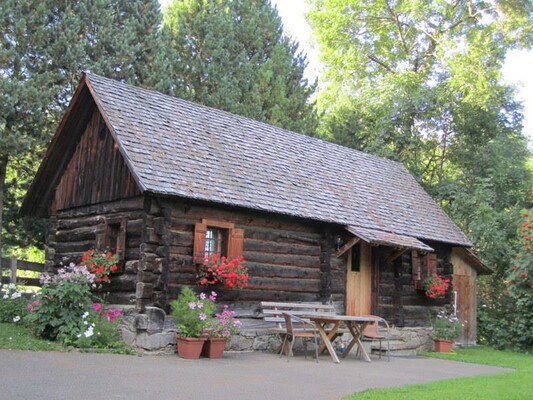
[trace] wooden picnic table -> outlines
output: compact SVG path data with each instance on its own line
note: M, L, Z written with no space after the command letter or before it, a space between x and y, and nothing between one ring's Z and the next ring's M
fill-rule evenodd
M336 333L343 325L349 330L352 336L351 340L342 356L344 358L356 344L362 357L366 362L372 362L361 341L362 334L367 325L378 320L374 317L362 316L334 315L322 314L324 315L313 314L303 316L314 322L323 342L318 350L320 354L326 347L332 359L335 363L341 363L333 347L332 340L336 338Z

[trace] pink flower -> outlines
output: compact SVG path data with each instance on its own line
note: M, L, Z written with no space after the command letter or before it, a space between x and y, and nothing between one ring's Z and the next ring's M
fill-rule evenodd
M196 302L189 302L188 305L189 309L195 309L197 304Z
M102 307L100 303L93 303L92 306L93 310L98 313L101 311Z
M205 321L207 317L205 313L201 313L199 316L200 320Z

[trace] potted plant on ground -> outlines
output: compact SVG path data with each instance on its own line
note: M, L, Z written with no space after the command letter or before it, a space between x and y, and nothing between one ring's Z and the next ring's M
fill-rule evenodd
M435 349L436 352L450 352L453 347L453 343L461 334L463 329L463 325L459 320L456 315L450 313L446 310L442 310L434 317L430 318L431 323L435 337L434 339Z
M215 318L210 321L208 328L209 336L202 351L203 356L211 358L218 358L222 357L228 339L239 332L239 330L242 325L240 321L234 317L236 312L229 310L229 306L224 305L222 312L215 314ZM216 297L216 293L213 291L211 295Z
M197 295L190 287L183 287L177 300L171 301L171 314L175 319L178 327L177 342L177 352L180 357L190 359L199 358L205 341L207 337L207 329L215 309L215 305L213 296L208 296L204 293Z

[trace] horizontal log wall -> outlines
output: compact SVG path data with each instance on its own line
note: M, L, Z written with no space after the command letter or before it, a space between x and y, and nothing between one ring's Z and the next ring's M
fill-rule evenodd
M123 273L111 275L110 293L106 301L110 303L123 304L133 304L135 300L138 269L144 232L145 214L143 196L129 199L101 204L58 211L50 220L48 240L46 248L46 267L49 272L53 272L61 265L67 265L71 262L79 263L84 252L95 247L97 232L101 227L106 218L127 218L125 260L125 267Z
M451 289L444 299L428 299L423 291L415 289L412 273L411 258L408 251L391 263L385 261L390 254L390 250L386 250L382 248L377 248L379 261L379 283L377 301L377 314L397 326L413 327L418 326L429 326L429 313L451 302ZM438 274L446 278L451 277L453 267L449 262L449 249L443 248L437 250L438 263L437 270Z
M192 261L194 224L204 219L235 223L235 227L244 229L244 257L250 274L249 285L245 290L223 290L216 287L220 300L230 304L240 312L241 317L258 315L259 301L317 301L321 299L321 288L323 280L323 272L321 266L321 228L316 224L305 223L295 219L271 216L250 212L226 210L207 206L193 205L165 200L161 200L160 205L165 216L156 228L158 234L162 236L168 253L168 276L162 276L160 285L166 287L169 301L176 298L183 285L196 286L196 267Z

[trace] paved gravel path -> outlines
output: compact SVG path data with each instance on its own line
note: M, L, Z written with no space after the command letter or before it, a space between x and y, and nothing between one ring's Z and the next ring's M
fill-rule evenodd
M222 359L183 360L176 356L127 356L104 354L90 354L75 352L37 352L0 350L0 399L40 400L45 399L127 399L131 400L202 399L250 399L254 400L271 399L299 399L312 400L337 399L355 392L371 388L392 387L464 376L500 373L510 370L502 368L419 357L406 358L392 357L390 363L383 359L373 358L373 363L366 363L350 356L339 364L333 364L327 356L322 356L318 364L311 358L296 356L288 362L271 353L226 353Z

